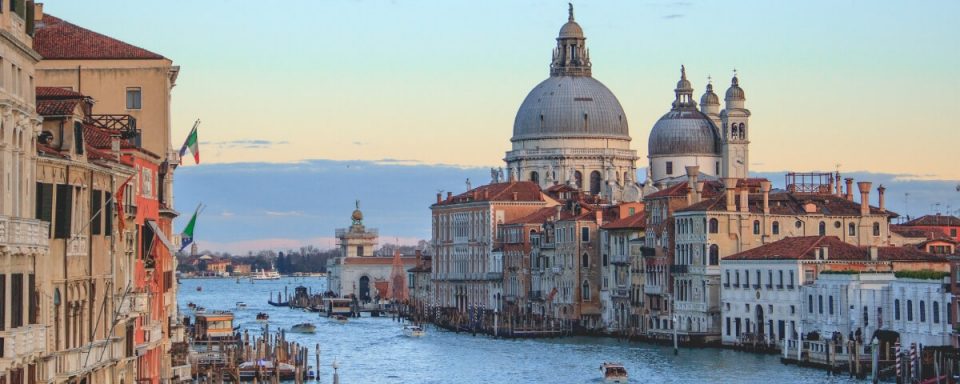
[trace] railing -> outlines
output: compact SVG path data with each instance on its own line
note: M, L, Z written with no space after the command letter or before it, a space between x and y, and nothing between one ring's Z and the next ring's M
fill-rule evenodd
M520 156L551 155L562 155L567 156L582 155L597 156L601 155L605 156L636 157L636 152L632 150L608 149L595 149L581 148L579 149L523 149L508 151L505 157L508 159Z
M51 364L46 365L48 371L47 377L51 377L64 378L91 371L101 366L105 366L118 359L123 357L124 347L121 337L109 339L101 340L80 347L58 352L47 356L46 359L53 360Z
M662 285L649 285L649 284L643 286L643 290L645 294L663 294L665 291Z
M689 265L670 265L670 272L673 273L679 273L684 274L688 273L689 269Z
M532 300L540 300L542 297L542 291L537 290L535 291L529 291L528 294L528 298Z
M191 374L191 367L190 363L185 365L177 366L172 367L171 374L172 382L188 381L192 379Z
M15 246L41 247L45 249L49 247L49 223L34 219L0 216L0 245Z
M87 237L82 235L71 236L67 241L67 257L78 256L86 256L88 247L87 242Z
M372 228L364 228L364 232L351 232L349 228L338 228L335 230L335 234L338 238L346 236L360 238L374 238L378 236L378 229ZM371 252L374 250L370 250Z
M485 275L485 279L494 281L503 279L503 273L501 272L487 272Z
M619 265L629 265L631 261L629 256L627 255L613 255L610 261L612 264Z
M37 354L43 354L46 349L46 328L40 325L29 325L8 330L7 332L0 332L0 337L4 338L4 346L3 356L8 357L22 358Z
M629 289L625 288L617 288L611 290L611 296L614 297L629 297Z
M559 267L551 267L550 270L551 273L556 274L560 274L561 272L561 268Z

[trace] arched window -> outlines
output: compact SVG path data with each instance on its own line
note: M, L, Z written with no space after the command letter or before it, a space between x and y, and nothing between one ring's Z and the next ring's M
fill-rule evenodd
M825 222L821 221L819 224L819 235L821 236L825 236L826 234L826 226Z
M808 295L808 313L813 313L813 297L812 295Z
M591 300L591 295L589 282L585 279L582 284L582 289L581 296L583 301L587 301Z
M856 227L855 223L849 223L848 226L848 235L851 236L856 236Z
M934 301L932 305L933 315L933 323L935 324L939 324L940 322L940 314L939 303L940 302Z
M530 174L530 181L535 183L539 184L539 176L538 172L534 171L533 170Z
M880 224L879 222L875 222L873 225L873 236L880 236L881 233L880 228Z
M718 220L712 217L709 221L709 233L714 234L718 233Z
M602 256L602 264L603 266L607 266L608 264L608 258L606 253L605 252Z
M772 234L775 235L779 235L780 231L780 225L778 221L774 221L772 224Z
M818 295L818 312L819 314L823 314L823 297L822 295Z
M835 314L834 313L834 302L833 297L831 294L828 298L828 313L831 315Z
M746 134L745 133L745 124L743 123L739 123L738 130L740 139L745 139Z
M925 302L922 300L920 301L919 302L919 321L921 322L925 322L926 320Z
M760 233L760 221L758 220L754 220L753 225L753 231L754 235L759 235Z
M894 310L895 320L899 321L900 319L900 300L898 299L896 299L894 303Z
M599 171L593 171L590 175L590 193L596 195L600 193L601 191L602 177Z
M907 321L913 321L912 300L907 300L906 312L907 314Z
M575 184L578 189L582 189L583 187L583 177L581 172L579 171L575 171L574 174Z
M581 258L581 266L584 268L588 268L589 266L589 255L586 253L584 253Z
M798 229L802 228L803 226L803 222L799 220L798 219L795 223L795 227Z
M712 244L709 249L709 264L714 266L719 264L719 249L718 245L714 244Z
M863 308L863 326L865 327L869 326L869 313L868 308L869 307L865 306Z

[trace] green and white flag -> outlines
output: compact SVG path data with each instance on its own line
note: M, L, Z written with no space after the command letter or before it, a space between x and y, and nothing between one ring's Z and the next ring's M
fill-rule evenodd
M199 164L199 152L198 141L197 128L200 122L199 118L195 123L192 129L186 139L179 153L180 157L180 161L182 165L182 159L188 149L193 154L196 164Z
M196 221L200 208L198 205L197 209L188 223L181 234L181 249L178 251L182 251L193 242L194 238L194 229Z

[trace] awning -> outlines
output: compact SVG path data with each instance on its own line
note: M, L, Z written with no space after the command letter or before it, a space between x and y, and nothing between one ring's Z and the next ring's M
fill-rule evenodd
M175 254L177 250L170 240L167 238L154 221L146 220L146 222L151 228L155 234L158 239L167 247L171 254Z

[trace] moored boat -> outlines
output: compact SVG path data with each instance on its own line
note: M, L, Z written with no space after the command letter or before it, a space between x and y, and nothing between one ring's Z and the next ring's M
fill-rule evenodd
M251 280L276 280L281 278L281 275L275 269L268 271L261 269L251 275Z
M341 315L337 315L333 317L335 321L336 321L341 324L344 324L348 322L348 318L345 316Z
M236 305L236 309L241 310L243 310L247 308L247 304L244 302L237 302Z
M421 337L425 336L425 330L421 326L415 325L407 325L403 327L403 332L405 336L410 337Z
M263 312L259 312L256 316L256 321L263 323L264 323L268 322L269 318L269 315Z
M628 380L628 374L625 368L621 363L609 362L603 362L600 368L603 374L604 381L610 383L626 383Z
M240 364L238 367L239 374L241 379L253 379L260 376L264 372L275 372L280 380L294 380L296 377L296 369L293 365L286 363L279 363L275 369L272 361L264 359L265 360L252 361L248 361Z
M295 325L291 327L290 331L297 333L314 333L316 329L316 326L310 323L301 323Z

